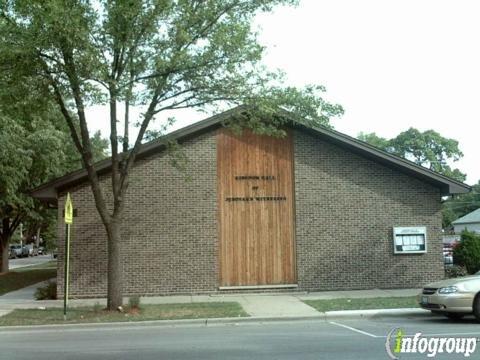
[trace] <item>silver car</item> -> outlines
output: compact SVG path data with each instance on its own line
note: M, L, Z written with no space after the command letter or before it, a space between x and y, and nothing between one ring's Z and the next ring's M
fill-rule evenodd
M12 258L23 257L24 255L22 250L22 246L21 245L13 244L14 245L10 245L10 250L12 254Z
M470 276L448 279L427 284L422 291L417 297L417 301L422 308L430 310L434 313L440 313L452 319L459 319L468 314L473 314L479 322L480 320L480 271L475 274Z

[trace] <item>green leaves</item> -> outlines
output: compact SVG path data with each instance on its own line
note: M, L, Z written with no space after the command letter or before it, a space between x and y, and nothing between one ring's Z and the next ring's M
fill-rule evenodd
M28 142L25 137L25 132L23 128L12 119L4 115L0 112L0 145L0 217L4 207L15 203L18 208L28 200L17 191L24 183L32 163L31 155L31 151L28 147Z
M276 115L275 109L290 110L316 125L328 125L329 118L343 113L341 107L329 104L321 96L322 88L308 87L302 90L283 86L280 74L267 71L260 64L263 52L251 27L251 21L258 12L271 11L274 6L297 4L293 0L51 0L9 0L0 4L0 73L8 73L11 79L26 79L30 88L18 89L18 93L28 94L28 89L35 89L49 104L56 103L70 131L73 141L87 171L98 212L109 233L109 248L117 249L118 236L111 235L117 232L122 214L130 170L144 138L153 132L148 132L151 121L163 111L186 108L209 109L246 103L253 109L246 118L251 125L262 123L257 129L267 133L279 133L285 117ZM111 181L113 196L113 207L108 205L92 162L93 150L85 109L89 104L109 104L110 142L112 161ZM128 133L122 139L117 130L117 109L119 101L125 103L126 109L136 105L144 105L146 111L136 119L125 116L124 123L127 130L129 123L138 124L139 130L133 147L128 149ZM121 269L117 267L111 272L113 284L109 284L109 308L121 302ZM126 154L119 154L118 147L120 141L125 141ZM181 169L183 161L182 155L173 159ZM41 135L54 148L55 142L46 134ZM111 259L118 259L115 253L108 253Z
M459 171L453 172L446 163L447 159L453 161L459 160L463 155L458 146L458 141L443 137L438 133L433 130L428 130L422 133L416 129L411 128L406 131L401 133L395 138L391 140L391 144L397 155L405 157L409 156L413 157L414 161L420 164L428 163L431 170L444 173L446 175L460 175ZM464 174L460 180L465 180Z
M146 0L114 1L63 1L17 0L5 3L2 9L3 20L0 25L4 35L0 42L0 56L8 60L0 64L0 68L6 69L16 56L24 59L14 69L16 76L25 76L34 79L35 86L55 83L73 115L77 112L76 105L70 100L79 95L87 105L108 102L109 90L118 102L129 98L131 105L142 104L151 107L152 116L166 110L188 107L202 107L220 104L224 107L245 103L255 103L255 107L265 109L264 114L270 114L274 108L284 108L319 125L327 125L330 117L342 114L340 106L330 104L322 98L323 87L312 86L301 89L283 86L282 74L267 71L260 64L263 52L251 27L251 21L258 12L267 11L278 5L295 5L298 1L286 0L219 0L197 1ZM75 96L72 83L78 83L81 92ZM145 116L132 123L150 122L150 116ZM45 92L53 99L51 88Z
M156 134L149 128L152 121L164 111L187 108L209 111L245 104L249 110L234 126L249 126L257 132L280 136L287 118L278 111L288 110L310 125L329 126L329 118L343 114L343 108L324 100L324 87L314 85L300 89L285 85L285 79L280 72L267 70L261 62L264 49L259 43L250 23L259 12L267 12L280 5L296 5L294 0L58 0L8 0L0 3L0 84L11 86L14 97L0 91L0 102L5 99L13 120L21 115L30 120L28 104L35 107L35 119L25 131L34 154L30 159L35 164L35 181L29 179L30 185L51 176L61 168L62 158L47 158L62 143L54 131L64 132L68 126L76 150L86 167L99 213L105 224L121 213L123 193L128 188L128 174L143 140ZM109 104L110 116L104 121L110 124L110 146L112 153L112 182L114 210L111 215L91 161L95 156L95 141L89 132L85 107L96 104ZM124 103L127 109L141 105L146 111L136 118L125 116L124 124L136 124L139 128L137 139L130 142L126 132L122 138L117 130L119 103ZM42 131L34 124L41 119L51 119L54 127L45 126ZM119 144L125 142L126 154L118 154ZM64 155L66 160L72 158L68 150ZM183 161L181 156L176 161L180 168ZM63 127L57 122L62 117ZM100 141L100 147L107 145Z
M448 227L455 220L479 208L480 208L480 180L477 184L473 185L471 192L466 194L462 194L455 197L444 202L443 207L443 221L444 227Z
M459 142L453 139L445 138L433 130L421 132L413 127L391 139L386 139L378 136L374 133L367 134L363 133L359 134L358 138L380 149L415 162L419 165L429 168L434 171L460 181L464 181L467 176L457 169L452 169L448 162L454 162L460 159L464 155L459 148ZM445 228L449 227L452 221L463 215L480 207L480 185L475 185L472 193L460 195L454 199L449 200L444 203L442 208L443 226Z
M459 244L454 248L453 255L455 263L456 264L463 266L466 268L469 274L474 274L480 270L480 235L475 233L464 230L461 235L461 240Z
M38 218L39 204L29 196L28 191L34 187L51 178L63 174L65 159L66 134L56 129L48 119L38 119L33 113L27 118L22 117L22 111L15 117L6 116L2 110L8 108L8 104L0 104L0 140L2 144L0 152L0 218L12 218L19 215L23 219L31 219ZM13 114L11 108L9 113Z
M31 197L28 192L35 187L49 180L81 167L80 157L74 148L66 127L60 114L46 104L30 107L26 104L5 101L0 103L0 167L0 218L20 215L24 220L41 221L40 215L46 209ZM99 160L106 157L108 142L96 133L92 139L95 158ZM0 88L0 99L7 99L1 95L10 89Z
M390 140L378 136L374 133L365 133L361 132L357 137L358 139L385 151L392 153L394 152L394 149L392 149L390 144Z
M463 155L456 140L444 137L433 130L429 130L421 132L413 127L391 139L387 139L379 137L374 133L368 134L359 133L359 139L388 152L407 159L432 170L460 181L464 181L466 176L457 169L452 169L448 163L458 161Z
M264 50L251 26L252 19L260 12L270 11L276 6L297 4L294 0L133 0L126 1L89 0L11 0L0 3L0 84L10 91L0 91L0 103L9 104L2 110L15 121L22 118L25 137L7 141L26 141L24 168L19 170L34 176L23 181L33 186L68 169L78 160L72 153L73 146L64 146L65 129L69 129L77 150L92 175L91 159L96 157L95 148L104 149L107 144L89 134L85 107L95 104L109 104L110 110L111 142L113 169L112 182L118 196L121 192L117 185L129 183L125 179L142 141L156 132L149 130L150 122L163 111L187 108L210 110L245 104L249 109L248 114L232 126L249 126L259 133L280 135L287 118L278 114L279 110L287 110L311 126L329 126L329 118L343 114L343 109L324 100L324 87L313 85L300 89L284 85L283 73L266 70L261 62ZM137 125L140 129L129 154L117 156L118 146L122 139L117 130L117 103L128 102L128 108L142 104L147 110L137 118L124 117L126 122ZM102 204L102 195L99 189L95 197ZM8 184L10 190L19 184ZM50 153L59 155L50 159Z

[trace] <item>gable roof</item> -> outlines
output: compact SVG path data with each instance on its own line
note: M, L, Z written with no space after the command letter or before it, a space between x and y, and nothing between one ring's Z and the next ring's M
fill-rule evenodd
M465 193L470 191L471 187L463 183L416 164L410 161L383 151L365 142L325 127L313 127L307 126L296 120L292 114L282 111L283 115L291 120L290 126L351 151L357 154L422 180L440 188L442 195ZM142 145L137 156L137 160L165 149L165 138L176 140L180 143L204 133L223 126L225 122L235 115L243 113L248 109L244 106L239 106L175 131L165 136ZM79 184L87 180L87 172L83 168L48 182L34 189L29 193L35 198L52 203L56 203L57 197L57 192ZM111 165L111 158L96 163L95 167L100 175L109 172Z
M453 225L465 224L474 223L480 223L480 208L476 210L475 210L460 218L452 222Z

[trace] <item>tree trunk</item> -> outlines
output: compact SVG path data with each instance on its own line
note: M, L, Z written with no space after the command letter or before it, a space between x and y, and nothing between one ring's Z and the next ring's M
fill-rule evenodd
M108 239L108 274L107 272L108 291L107 306L108 310L115 310L123 304L122 285L123 271L121 257L121 222L117 219L113 219L107 226L106 224Z
M36 238L35 244L37 249L37 251L40 243L40 235L41 229L40 225L37 229Z
M0 273L5 273L9 271L9 266L8 245L8 238L4 238L3 235L0 239Z

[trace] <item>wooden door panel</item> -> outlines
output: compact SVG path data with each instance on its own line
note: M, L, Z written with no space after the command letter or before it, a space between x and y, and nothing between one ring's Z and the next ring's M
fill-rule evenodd
M278 138L256 135L246 129L240 137L225 129L221 129L217 136L217 165L218 189L220 281L221 286L239 286L285 284L292 284L296 282L295 266L293 194L293 144L291 134L283 138Z

